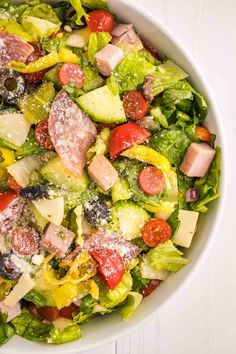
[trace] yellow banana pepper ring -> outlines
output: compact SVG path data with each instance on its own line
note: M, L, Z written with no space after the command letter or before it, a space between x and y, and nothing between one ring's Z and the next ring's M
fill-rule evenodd
M9 166L13 164L15 159L15 156L13 151L4 148L0 148L0 168L4 168Z
M131 159L141 160L139 161L145 162L151 165L153 165L160 169L164 172L168 173L171 169L171 166L167 158L161 154L157 152L151 148L141 145L137 145L137 146L127 149L120 155Z
M12 61L7 64L7 68L23 73L34 73L51 67L61 62L67 62L74 63L76 64L80 62L80 58L76 55L70 50L65 48L62 48L59 52L53 51L47 55L42 57L35 61L31 62L30 63L26 65L25 63L17 61Z

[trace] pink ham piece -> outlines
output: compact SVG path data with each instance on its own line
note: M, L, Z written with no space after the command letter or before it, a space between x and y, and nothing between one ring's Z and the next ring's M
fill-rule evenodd
M117 171L115 169L107 158L103 155L98 155L98 156L94 158L90 165L89 164L88 171L90 176L95 182L100 187L105 191L109 190L113 185L117 183L119 179Z
M96 63L99 70L104 76L109 76L119 63L121 62L124 57L124 52L119 48L114 45L110 44L107 44L103 49L96 53L95 57L96 59Z
M204 143L196 144L198 143L191 143L184 157L182 164L181 163L180 169L184 174L190 177L204 177L210 165L214 158L215 154L215 150L211 148L208 144Z
M26 203L24 199L21 197L16 197L8 206L8 207L3 210L0 214L0 236L3 235L11 230L11 228L15 226L18 221L21 217L23 213L24 207Z
M51 253L55 252L58 258L64 258L68 252L69 248L71 245L75 237L75 234L71 231L61 226L57 226L51 223L48 228L42 239L42 245L45 250Z
M28 43L23 39L16 35L11 34L6 32L0 31L0 67L2 67L12 60L20 61L22 62L26 62L26 61L29 56L34 50L33 46Z
M64 164L71 172L80 177L83 169L87 162L86 155L87 150L91 147L97 134L96 128L94 124L87 115L84 114L77 105L73 102L65 91L61 90L55 98L51 108L48 122L48 126L50 137L56 151L62 160Z
M123 25L123 24L117 26L117 31L116 28L115 28L112 34L113 34L113 38L111 42L114 45L118 46L124 44L134 45L136 50L138 51L143 49L143 45L141 40L132 27L132 25ZM120 28L118 27L121 26Z
M111 33L113 37L114 36L119 37L124 34L128 32L129 30L133 28L133 24L117 24L113 29Z
M119 253L126 263L135 258L136 258L141 251L141 249L137 246L121 238L121 236L117 234L113 234L108 231L104 231L100 230L102 231L98 231L90 237L84 242L84 249L88 251L88 252L92 252L94 250L106 248L107 249L115 250Z
M17 302L15 306L11 307L6 306L3 302L0 302L0 312L2 313L6 313L8 315L7 322L11 321L13 319L17 316L20 315L21 311L21 307L19 302Z

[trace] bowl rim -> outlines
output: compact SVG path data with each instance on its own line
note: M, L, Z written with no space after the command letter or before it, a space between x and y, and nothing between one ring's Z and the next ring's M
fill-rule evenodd
M218 205L216 213L214 217L215 222L210 231L209 236L202 251L198 257L190 272L171 293L153 312L146 315L140 320L126 328L122 329L117 333L100 339L99 341L86 345L86 348L80 347L76 345L74 348L67 349L66 347L60 346L60 350L61 354L65 354L69 353L74 354L89 351L101 347L117 340L127 335L131 332L143 326L146 321L154 318L159 310L165 306L169 300L173 298L191 282L197 271L201 266L205 259L209 251L209 250L216 238L217 230L221 221L225 204L226 203L228 179L228 157L226 139L221 118L220 117L220 112L211 89L208 84L206 79L198 65L195 59L192 55L170 29L141 5L127 0L119 0L120 6L124 5L131 9L135 8L135 12L141 13L143 18L147 18L152 25L157 28L176 45L183 55L194 69L199 80L207 93L208 100L211 104L214 115L214 119L219 130L218 136L220 137L220 142L222 150L221 175L221 196L217 203ZM0 349L0 353L9 353L9 348L12 353L21 354L25 353L24 349L13 350L7 346L6 351L4 347ZM47 346L48 351L50 354L50 346ZM78 341L75 342L77 345Z

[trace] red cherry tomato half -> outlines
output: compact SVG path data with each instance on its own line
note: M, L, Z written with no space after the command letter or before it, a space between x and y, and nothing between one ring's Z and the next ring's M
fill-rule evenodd
M150 166L146 167L140 172L139 177L139 184L143 192L149 195L154 195L158 194L162 192L166 185L166 183L164 175L162 171L156 167L154 166Z
M116 287L119 283L124 274L124 262L122 258L118 252L114 250L106 249L98 249L92 251L91 254L94 258L98 265L98 271L101 277L107 286L111 289L115 289Z
M7 181L9 188L13 190L14 191L18 191L22 188L21 187L17 182L13 176L9 175Z
M84 79L84 75L82 70L80 66L76 64L68 63L64 63L61 67L58 72L58 79L61 85L63 85L74 84L75 88L79 89L83 87Z
M16 253L22 255L33 255L37 250L39 246L39 236L37 232L35 230L25 226L26 227L19 227L14 230L12 238L12 247L15 252Z
M54 149L54 147L51 141L48 129L48 120L46 119L47 120L43 120L37 123L35 130L35 138L38 144L42 147L46 149Z
M41 307L37 308L37 311L39 315L41 318L50 322L52 322L59 318L59 309L58 311L57 307L53 307L43 306L45 307Z
M45 69L34 73L24 74L24 77L27 82L32 83L40 83L43 79L45 74L48 70L49 69ZM26 62L26 64L28 64L37 60L42 57L42 54L40 50L37 46L34 46L34 50L27 59Z
M137 120L141 119L145 117L147 113L149 108L149 104L147 100L144 97L141 92L137 91L130 91L125 94L123 98L123 104L125 112L127 117L133 120Z
M13 201L17 196L17 193L14 191L10 191L12 192L4 192L0 193L0 212L1 212L7 208Z
M61 308L59 312L59 316L65 318L69 319L73 319L73 314L77 312L79 308L78 306L73 303L72 302L69 306Z
M145 243L146 244L150 247L156 247L158 244L163 243L169 240L171 236L172 232L171 228L168 222L162 219L156 218L158 219L152 219L145 223L145 224L142 230L142 236Z
M134 123L130 122L120 126L118 126L113 130L111 134L110 145L110 156L111 158L115 158L117 156L122 152L127 149L136 145L141 144L146 141L148 137L150 137L151 133L142 127Z
M114 18L112 14L106 11L102 10L95 10L89 13L89 17L87 21L87 25L89 28L91 32L111 32L114 26Z
M141 291L141 295L142 293L143 297L145 297L149 296L152 292L156 290L156 288L160 285L161 281L159 280L151 280L149 284Z

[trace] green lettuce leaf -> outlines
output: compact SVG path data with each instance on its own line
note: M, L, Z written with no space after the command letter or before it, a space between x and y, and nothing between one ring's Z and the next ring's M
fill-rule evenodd
M115 94L137 89L139 85L143 84L144 80L147 75L151 75L155 72L157 67L148 61L138 52L137 53L133 53L126 56L116 68L112 73L110 77L107 79L107 83L113 93Z
M74 316L74 321L79 324L88 321L94 314L94 313L93 309L95 304L97 303L95 299L89 294L82 298L81 302L80 309L79 313Z
M63 329L55 328L57 327L52 328L50 332L50 336L48 339L48 343L59 344L61 344L77 340L81 337L81 333L80 328L77 324L74 324Z
M27 33L20 24L15 21L17 20L6 20L0 19L0 29L4 31L18 36L29 42L33 42L33 40L32 36Z
M0 346L6 343L14 336L15 332L13 328L8 324L7 323L7 314L1 314L0 312Z
M178 182L178 201L179 209L188 209L190 208L189 203L186 202L186 193L188 189L193 187L194 183L194 178L189 177L184 174L178 169L177 168Z
M151 138L148 144L151 148L164 155L169 161L172 165L178 166L182 161L186 151L188 147L191 142L189 138L185 132L178 128L174 126L170 126L170 130L163 130L154 134Z
M46 50L49 53L54 51L59 52L62 48L66 48L67 47L66 43L70 35L69 33L65 33L61 36L63 37L55 38L51 38L43 37L41 45L42 45L42 49Z
M45 306L47 301L46 302L46 298L44 296L37 292L33 289L31 291L27 293L24 297L24 300L28 301L34 304L39 307Z
M108 128L104 128L97 137L96 140L95 144L87 151L86 156L88 160L88 164L89 163L97 156L101 154L104 155L109 151L109 147L110 135L111 134L109 129Z
M131 271L131 275L133 280L132 291L135 292L140 292L142 290L149 284L150 280L142 277L140 269L140 265L138 265L133 269Z
M92 32L90 35L88 47L88 57L91 63L94 64L96 60L95 59L95 54L102 49L111 41L112 37L110 33L106 32Z
M46 20L59 26L61 25L61 23L53 9L49 4L45 3L39 3L32 7L28 7L24 12L22 18L30 16Z
M186 259L182 257L183 253L176 248L170 240L162 244L160 244L156 247L150 250L148 254L145 256L147 257L149 261L151 266L156 270L167 270L172 272L176 272L180 270L183 266L189 263L189 260Z
M77 25L83 25L82 17L83 18L88 19L88 15L82 6L80 0L69 0L70 2L70 3L76 12L76 21L75 21Z
M25 308L23 308L22 313L18 316L14 318L11 322L14 327L17 334L25 338L33 341L37 341L41 342L46 341L53 327L51 324L44 323L40 321L35 317Z
M99 285L100 292L99 297L99 301L100 305L105 307L106 308L111 308L115 307L124 301L131 290L132 286L132 278L130 273L126 272L123 276L120 282L117 287L113 290L107 288L105 284L101 281Z
M121 314L123 319L126 320L130 319L134 313L141 302L143 297L140 293L136 292L130 292L127 297L124 305L119 310Z
M195 203L191 203L192 210L199 211L197 212L205 213L208 211L208 207L206 205L212 201L218 198L220 194L219 194L218 190L219 190L220 177L221 167L221 150L218 146L216 149L216 154L209 171L207 175L204 177L200 178L195 181L195 188L197 188L200 194L200 199L199 201Z
M81 0L82 5L90 9L99 9L108 10L108 7L107 0Z

